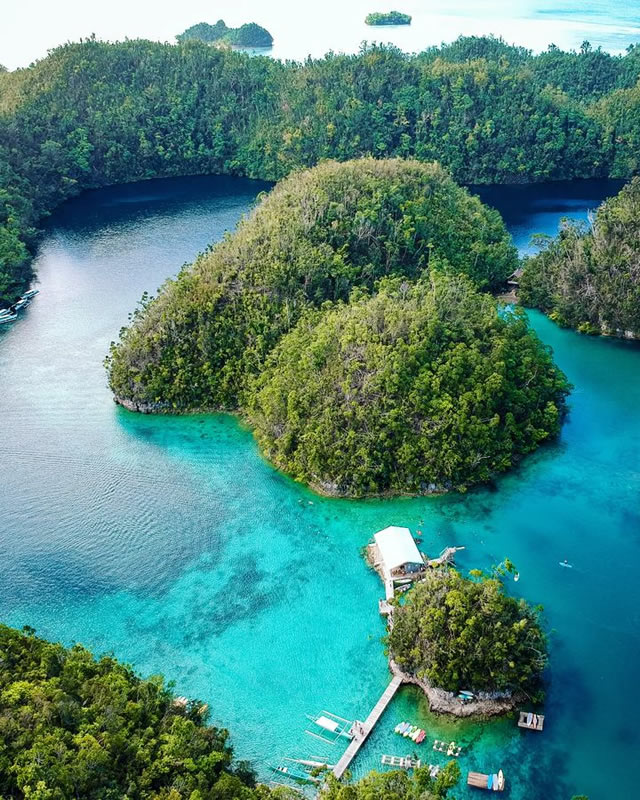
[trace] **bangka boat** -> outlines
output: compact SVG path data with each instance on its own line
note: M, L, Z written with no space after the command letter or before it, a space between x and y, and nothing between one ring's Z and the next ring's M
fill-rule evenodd
M8 315L0 316L0 324L4 324L15 321L17 318L17 314L12 314L14 315Z
M310 774L291 760L289 759L283 759L281 763L277 766L271 767L271 769L296 781L308 783L320 783L320 778L310 775Z
M32 299L30 298L32 298L39 293L39 290L35 289L30 289L32 290L28 290L23 294L22 298Z

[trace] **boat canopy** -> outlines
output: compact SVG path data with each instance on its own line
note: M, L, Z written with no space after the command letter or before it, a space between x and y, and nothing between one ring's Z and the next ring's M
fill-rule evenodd
M401 567L411 568L422 568L425 564L408 527L389 526L375 534L374 538L386 570L390 572Z
M325 729L332 732L337 732L340 727L339 723L325 716L321 715L315 720L316 724Z

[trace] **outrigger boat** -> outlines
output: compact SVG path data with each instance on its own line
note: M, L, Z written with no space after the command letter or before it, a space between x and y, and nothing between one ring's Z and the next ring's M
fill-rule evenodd
M332 734L333 738L329 738L309 730L304 730L307 734L332 744L342 737L349 739L353 738L354 734L353 730L354 726L353 722L323 710L317 715L306 715L308 719L320 728L327 733Z
M312 775L304 769L298 766L296 762L292 759L284 758L278 766L271 767L272 770L281 774L293 780L300 782L317 784L320 783L320 778Z
M4 324L12 322L16 320L17 318L17 314L13 314L11 315L4 315L0 316L0 324Z
M25 298L30 300L31 299L40 292L36 289L30 289L32 290L28 290L23 294L22 298L25 299Z

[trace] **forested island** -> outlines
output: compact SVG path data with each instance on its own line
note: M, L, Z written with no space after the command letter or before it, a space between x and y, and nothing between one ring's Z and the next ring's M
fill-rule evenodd
M389 11L391 12L384 13L376 12L368 14L365 20L365 24L372 26L399 25L409 25L412 19L410 15L396 11Z
M232 46L266 48L273 47L273 37L265 28L255 23L247 23L237 28L229 28L221 18L213 25L204 22L198 23L186 29L183 33L176 36L176 40L180 43L191 41L199 41L207 43L224 43Z
M616 195L600 206L590 227L565 220L557 237L540 242L541 253L526 260L519 281L519 300L525 305L539 308L561 325L571 327L588 334L602 334L640 338L640 178L635 178Z
M411 57L392 47L371 46L356 55L335 55L297 65L213 48L197 40L171 46L141 40L110 44L90 40L60 47L28 69L0 73L0 303L9 304L21 294L32 275L30 264L40 219L62 201L87 188L160 176L221 173L278 180L293 170L314 165L323 158L345 160L366 155L436 159L462 183L500 183L610 176L630 177L638 166L640 119L640 48L633 47L623 56L611 56L585 44L577 54L552 48L539 55L492 38L467 37Z
M515 251L500 217L456 185L438 165L412 161L363 159L346 163L328 162L282 181L235 231L162 288L158 297L144 303L108 358L110 384L118 403L140 411L224 410L241 412L256 431L264 452L277 466L321 492L339 496L421 493L467 488L505 470L560 430L569 385L521 314L501 314L494 299L477 291L499 287L516 263Z
M394 623L387 637L390 658L404 671L429 687L436 687L455 694L467 689L499 697L520 698L527 697L537 703L543 698L541 676L548 662L546 635L541 628L539 607L533 608L523 600L517 600L507 595L499 575L488 576L477 570L473 570L469 579L452 569L446 571L432 570L408 592L404 603L396 605L393 617Z

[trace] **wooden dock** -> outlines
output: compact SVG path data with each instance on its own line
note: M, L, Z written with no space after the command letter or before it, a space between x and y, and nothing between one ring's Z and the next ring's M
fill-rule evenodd
M496 791L504 791L504 778L501 772L499 774L502 779L499 784L497 781L498 775L490 776L491 775L475 772L468 772L467 785L476 788L486 789ZM489 788L489 780L491 776L493 780L491 788ZM496 785L492 785L495 780Z
M355 757L387 707L393 698L403 681L401 676L395 675L366 719L363 724L355 723L353 729L354 736L344 753L333 769L333 773L337 779L341 778Z
M528 712L520 711L518 723L517 723L519 727L532 730L543 731L545 715L532 715Z

